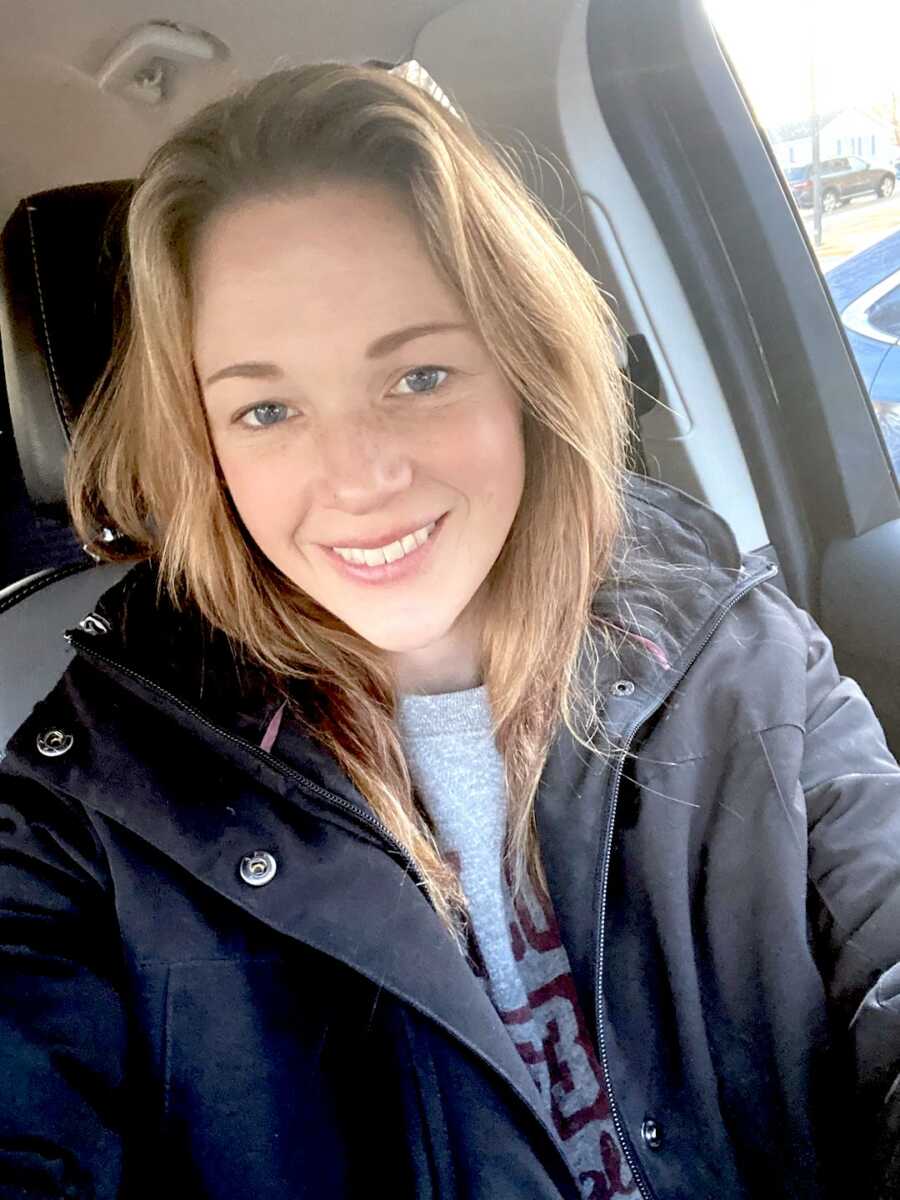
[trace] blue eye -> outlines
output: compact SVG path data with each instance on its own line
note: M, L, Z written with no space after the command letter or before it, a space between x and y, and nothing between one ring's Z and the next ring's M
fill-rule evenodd
M280 423L284 420L288 410L287 406L281 403L269 402L253 406L240 415L239 422L251 428L262 428ZM252 416L255 418L252 422L247 419Z
M430 366L423 366L407 373L400 382L412 381L409 392L400 394L427 394L437 390L450 374L446 369ZM436 379L437 376L443 376L443 379Z

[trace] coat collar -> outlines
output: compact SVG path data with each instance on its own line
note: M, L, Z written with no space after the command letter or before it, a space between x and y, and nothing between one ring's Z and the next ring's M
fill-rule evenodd
M582 664L582 675L603 714L603 730L613 747L621 745L673 690L730 604L746 589L774 572L770 564L754 555L742 558L729 525L710 508L671 486L631 474L626 478L626 522L617 547L615 580L598 591L593 609L622 632L616 656L600 654L591 679ZM256 750L277 700L258 673L235 652L226 638L187 608L180 612L156 598L156 574L151 564L141 564L103 595L95 609L109 625L109 633L93 639L81 634L81 643L96 655L91 668L109 672L116 684L163 707L177 704L180 718L223 757L278 783L278 761ZM574 969L585 987L590 977L589 940L573 914L585 911L578 897L590 893L592 868L587 852L597 839L599 824L588 829L573 820L566 799L575 792L597 792L600 759L585 760L585 753L564 727L552 744L536 801L536 820L547 873ZM374 821L371 807L331 755L310 738L300 738L303 778L312 786L338 798L352 823L353 813ZM86 664L75 661L68 674L80 678ZM599 823L602 814L595 807L584 819ZM91 698L90 670L85 685Z

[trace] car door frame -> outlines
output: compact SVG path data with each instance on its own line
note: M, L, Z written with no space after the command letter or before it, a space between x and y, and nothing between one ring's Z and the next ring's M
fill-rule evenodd
M700 0L590 0L587 15L587 51L595 93L611 136L663 240L720 380L789 593L820 622L832 641L841 668L861 681L895 746L900 749L900 574L900 499L883 438L806 231L763 131Z

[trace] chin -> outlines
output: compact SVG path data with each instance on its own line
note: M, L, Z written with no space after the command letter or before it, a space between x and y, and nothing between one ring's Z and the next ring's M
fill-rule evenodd
M446 630L442 627L423 633L419 632L414 636L410 636L409 630L401 631L368 627L352 623L343 618L348 625L361 637L387 654L396 655L413 654L424 651L442 637Z
M450 617L442 622L434 620L417 620L413 617L405 620L401 624L387 623L383 625L375 625L365 622L354 622L351 616L341 618L358 635L387 654L411 654L418 650L422 650L438 641L450 631L455 620Z

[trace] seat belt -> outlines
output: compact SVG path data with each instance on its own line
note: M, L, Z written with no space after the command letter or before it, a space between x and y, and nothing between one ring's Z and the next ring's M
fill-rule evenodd
M627 351L627 365L623 371L629 403L630 451L630 468L640 474L647 474L646 459L642 439L640 419L651 411L660 400L661 380L652 352L645 336L641 334L631 334L625 340Z

